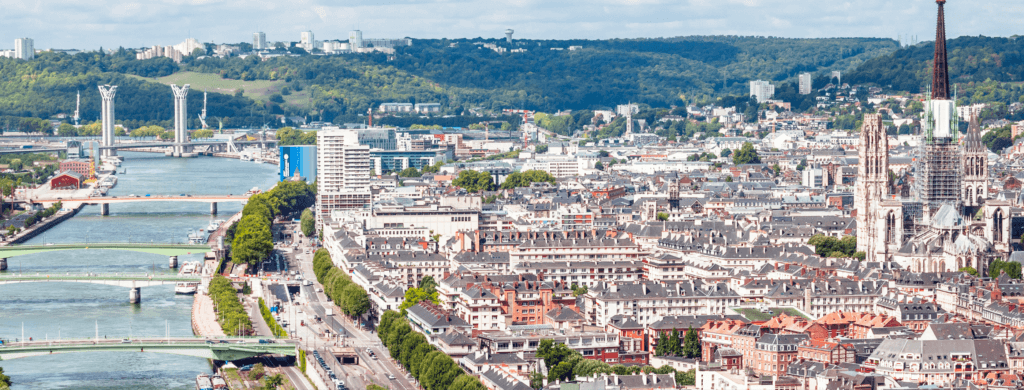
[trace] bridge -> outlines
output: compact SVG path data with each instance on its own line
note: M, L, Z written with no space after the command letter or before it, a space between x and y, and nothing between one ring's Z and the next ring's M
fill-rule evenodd
M255 338L230 338L212 339L188 338L149 338L147 339L99 339L19 342L0 347L0 360L6 360L62 353L110 351L115 352L138 352L171 354L204 358L225 361L239 360L268 354L296 356L296 344L287 340L274 340L269 343L261 343Z
M34 275L12 274L0 275L0 285L10 284L63 282L70 283L86 283L116 286L129 288L129 303L141 303L141 288L160 285L172 285L183 282L201 283L202 279L201 275L179 275L123 274L89 274L46 275L38 274Z
M50 204L58 202L65 204L72 204L77 203L101 206L101 215L109 215L109 205L116 203L162 202L195 202L210 203L211 207L211 215L217 215L217 204L221 202L246 202L251 195L237 195L229 194L227 195L168 196L164 196L106 197L70 198L45 199L33 200L33 203Z
M82 243L47 245L14 245L0 246L0 258L8 258L16 256L62 250L83 250L92 249L123 250L156 254L167 256L177 256L195 253L203 253L211 251L210 245L154 243L123 243Z
M165 147L173 149L175 146L180 145L173 142L139 142L135 143L117 143L107 146L99 146L98 149L103 150L125 150L147 148L160 148ZM186 143L191 146L205 146L222 147L226 150L234 145L274 144L276 144L277 140L266 140L244 141L235 140L233 141L193 141ZM0 149L0 154L46 153L55 153L67 151L67 148L41 147L43 148L15 149Z

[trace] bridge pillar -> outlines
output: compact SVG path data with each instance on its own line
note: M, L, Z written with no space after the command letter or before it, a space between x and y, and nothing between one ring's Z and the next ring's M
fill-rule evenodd
M130 289L129 294L129 302L133 304L136 304L141 303L141 288L139 287L134 287Z
M172 269L174 269L178 268L178 257L176 256L170 256L169 259L169 267Z
M0 258L0 271L6 271L8 268L7 258Z
M210 211L211 215L215 215L218 213L217 208L217 204L216 202L212 202L211 204Z
M101 212L100 210L101 216L108 216L109 214L109 203L104 203L100 205L101 207Z

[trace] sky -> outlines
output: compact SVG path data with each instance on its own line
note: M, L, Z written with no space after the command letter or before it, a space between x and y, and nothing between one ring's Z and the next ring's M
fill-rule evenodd
M0 48L13 48L15 37L33 37L36 49L84 49L172 45L192 36L202 42L231 43L252 42L252 31L265 31L268 41L298 41L301 31L312 30L317 40L347 39L348 31L359 28L365 38L501 38L507 28L515 30L515 39L580 39L649 38L700 35L733 35L805 38L832 37L880 37L917 36L918 41L934 40L936 13L935 0L871 0L849 1L821 0L473 0L289 0L151 0L135 2L131 0L0 0ZM947 34L950 38L965 35L1010 36L1023 33L1024 0L949 0L946 6Z

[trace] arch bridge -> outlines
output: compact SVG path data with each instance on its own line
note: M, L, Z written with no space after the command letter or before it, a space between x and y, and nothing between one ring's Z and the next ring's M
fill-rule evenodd
M248 338L199 339L195 338L169 338L155 339L127 340L114 339L94 340L68 340L53 342L36 341L24 343L15 343L0 348L0 360L6 360L63 353L110 351L115 352L138 352L171 354L204 358L225 361L239 360L269 354L291 356L296 356L296 344L287 340L277 340L267 343L261 343L258 339Z

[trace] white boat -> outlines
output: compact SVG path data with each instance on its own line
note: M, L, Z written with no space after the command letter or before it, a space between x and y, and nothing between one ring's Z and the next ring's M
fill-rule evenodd
M206 236L198 231L194 232L190 232L188 235L189 243L193 245L198 245L206 243Z
M207 232L212 232L216 231L219 227L219 226L220 225L215 222L211 222L211 224L206 228Z
M200 269L201 265L199 262L184 262L179 272L179 275L186 276L200 273Z
M188 295L194 294L197 292L199 283L197 282L180 282L175 285L175 294L179 294Z

